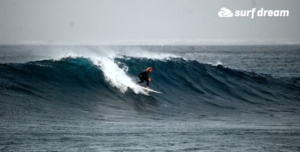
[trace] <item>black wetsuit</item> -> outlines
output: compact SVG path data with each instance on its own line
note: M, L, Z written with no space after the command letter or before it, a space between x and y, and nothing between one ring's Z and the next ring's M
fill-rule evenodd
M148 71L145 71L141 72L138 76L140 80L140 81L136 83L143 83L145 80L147 82L147 86L149 86L149 79L148 75L150 73Z

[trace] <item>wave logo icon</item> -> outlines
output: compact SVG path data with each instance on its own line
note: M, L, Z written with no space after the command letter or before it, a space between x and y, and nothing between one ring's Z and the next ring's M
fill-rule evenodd
M232 17L233 16L233 12L232 14L231 10L228 9L224 7L222 8L221 9L218 13L218 16L221 17Z

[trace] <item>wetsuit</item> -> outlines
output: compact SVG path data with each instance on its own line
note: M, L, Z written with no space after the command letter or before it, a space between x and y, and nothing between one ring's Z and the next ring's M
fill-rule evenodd
M149 86L149 79L148 75L150 73L148 71L145 71L141 72L138 76L140 80L140 81L136 83L143 83L145 80L147 82L147 86Z

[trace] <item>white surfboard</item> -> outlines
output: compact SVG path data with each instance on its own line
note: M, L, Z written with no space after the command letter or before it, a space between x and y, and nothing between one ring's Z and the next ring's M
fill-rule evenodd
M157 91L150 89L149 89L145 87L140 86L144 89L144 90L157 93L163 93L158 91Z

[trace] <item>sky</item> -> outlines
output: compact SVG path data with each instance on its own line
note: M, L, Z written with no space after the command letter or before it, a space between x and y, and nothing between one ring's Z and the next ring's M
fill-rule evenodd
M60 44L83 45L122 45L126 44L175 45L232 44L300 44L300 15L300 0L0 0L0 44ZM250 16L242 17L219 17L218 14L223 7L232 11L234 16L236 10L251 10L255 8L254 18ZM259 17L255 15L262 8L265 10L289 10L288 16L277 17L271 16Z

